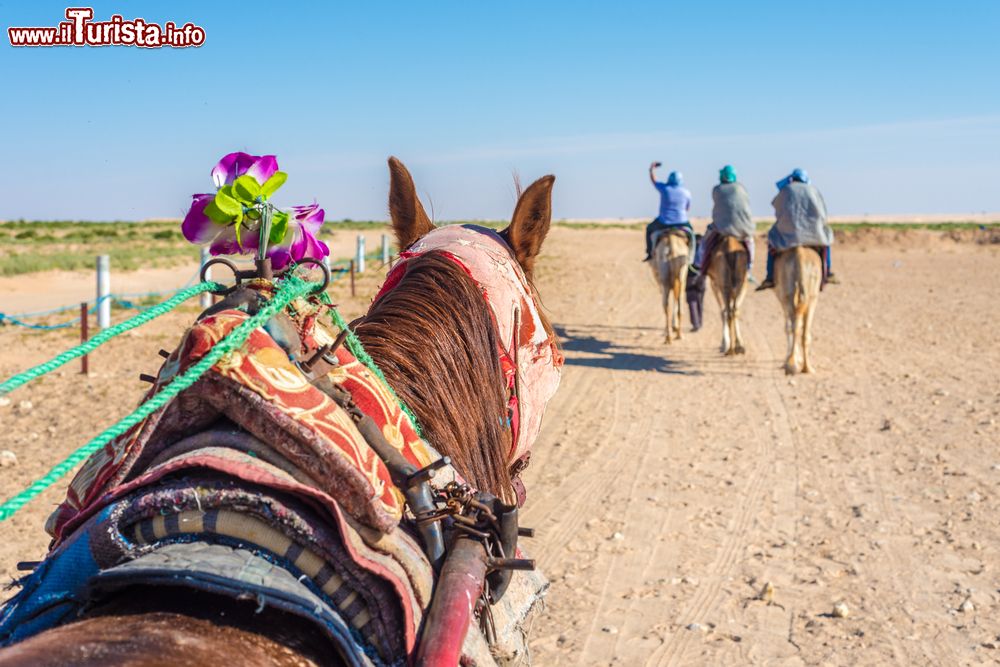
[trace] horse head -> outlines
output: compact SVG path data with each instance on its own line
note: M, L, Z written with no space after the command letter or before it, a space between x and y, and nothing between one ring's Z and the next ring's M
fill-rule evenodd
M518 476L527 464L546 404L558 386L562 360L550 322L544 315L533 281L534 265L551 224L551 193L554 176L545 176L529 186L519 198L510 225L499 232L475 225L434 226L421 205L410 173L400 161L391 157L389 207L401 259L392 269L366 317L357 326L358 334L424 427L428 441L455 461L457 469L473 486L508 500L523 501L524 494Z

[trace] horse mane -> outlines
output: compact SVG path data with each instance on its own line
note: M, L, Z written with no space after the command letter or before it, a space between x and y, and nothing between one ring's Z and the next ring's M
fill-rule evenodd
M506 385L498 353L498 338L493 317L481 291L464 269L441 252L433 251L407 260L406 272L400 283L381 297L355 327L357 335L398 395L414 412L428 441L442 454L450 456L457 470L474 487L509 502L513 501L508 455L512 441L508 422Z

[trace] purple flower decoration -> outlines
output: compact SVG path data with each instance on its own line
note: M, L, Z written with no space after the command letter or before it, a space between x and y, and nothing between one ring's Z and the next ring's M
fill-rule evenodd
M315 203L310 205L292 207L292 214L289 220L284 239L281 243L271 245L266 255L272 258L272 265L276 270L280 270L292 262L298 262L307 257L311 258L320 259L329 255L329 249L327 244L317 238L320 229L324 222L325 211Z
M240 152L234 152L223 157L213 169L211 173L213 181L218 189L233 184L238 177L245 174L253 177L259 184L263 184L278 171L278 167L276 157L272 155L262 156L255 156Z
M307 258L321 259L329 254L329 247L317 238L324 219L324 211L316 204L293 207L290 213L275 209L267 200L286 181L287 175L279 169L274 155L256 156L241 152L235 152L224 156L212 170L211 175L217 189L216 194L196 194L182 225L182 232L186 239L198 245L209 244L211 255L252 254L258 252L262 221L270 217L271 224L266 253L276 271Z
M212 221L205 213L205 207L215 199L215 194L195 194L192 204L182 224L182 233L187 240L200 246L213 240L220 230L220 226Z

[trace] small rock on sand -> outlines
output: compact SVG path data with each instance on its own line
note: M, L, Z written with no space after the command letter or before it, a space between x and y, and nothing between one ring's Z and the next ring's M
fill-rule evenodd
M698 632L707 632L707 628L699 623L692 623L688 625L687 624L686 629L688 630Z
M0 397L0 408L9 406L11 404L11 400L8 398L4 397Z
M845 618L849 616L850 612L848 605L844 602L840 601L835 603L832 610L832 616L839 618Z
M972 599L965 599L959 607L958 611L962 613L971 613L975 611L975 607L971 600Z
M614 541L622 541L626 538L625 537L621 532L614 532L610 539Z
M602 626L602 632L613 635L617 635L619 631L616 627L612 626Z
M33 408L33 403L29 400L22 400L16 405L18 413L26 413L30 412Z
M0 450L0 468L18 466L18 460L14 452L7 450Z

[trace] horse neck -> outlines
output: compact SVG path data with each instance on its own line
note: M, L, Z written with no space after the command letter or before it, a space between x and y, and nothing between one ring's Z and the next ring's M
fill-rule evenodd
M457 469L471 485L508 501L513 500L507 456L511 445L504 377L500 364L496 331L492 316L480 290L460 266L442 254L432 252L407 261L406 274L399 283L376 302L354 330L399 397L412 409L422 427L424 436L441 454L450 456Z

